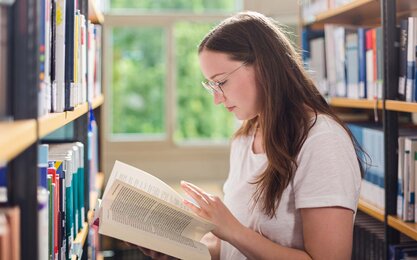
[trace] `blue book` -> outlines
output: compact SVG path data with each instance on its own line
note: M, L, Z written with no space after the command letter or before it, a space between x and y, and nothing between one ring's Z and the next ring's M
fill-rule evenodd
M7 203L8 199L7 198L7 167L5 166L1 166L0 164L0 204Z
M367 91L366 90L366 46L365 28L358 28L357 32L358 36L358 49L359 69L359 98L363 98L363 99L367 98L366 95Z

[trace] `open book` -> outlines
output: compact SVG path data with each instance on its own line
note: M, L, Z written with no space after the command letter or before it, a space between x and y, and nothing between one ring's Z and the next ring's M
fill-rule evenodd
M116 161L103 195L99 212L99 233L129 242L136 245L182 259L211 259L208 249L205 245L199 242L202 237L213 229L213 224L196 215L182 203L183 198L169 186L157 178L143 171L118 161Z

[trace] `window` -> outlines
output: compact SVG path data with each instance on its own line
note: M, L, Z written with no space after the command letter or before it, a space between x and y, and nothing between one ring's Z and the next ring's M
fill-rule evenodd
M163 28L153 27L115 27L112 31L112 67L111 102L112 110L111 130L114 136L138 134L145 134L157 137L165 135L165 89L166 75L165 32Z
M111 140L161 141L181 143L210 142L223 143L229 140L236 127L236 121L233 116L221 106L215 106L212 97L200 86L203 76L199 68L197 48L200 41L210 29L230 14L218 15L209 15L210 11L223 12L237 11L240 1L231 0L197 1L187 0L159 1L155 0L143 1L126 1L118 0L109 2L110 10L109 19L106 18L107 42L109 42L111 57L108 61L110 70L109 88L110 92L107 96L111 115L109 125ZM146 11L146 15L138 13L138 9ZM126 10L134 13L126 15ZM124 15L118 15L123 9Z
M240 1L232 0L138 0L134 1L128 0L109 0L109 7L113 12L130 10L152 12L168 12L183 11L195 13L208 12L212 11L215 12L219 11L232 12L238 10L238 6L240 3Z

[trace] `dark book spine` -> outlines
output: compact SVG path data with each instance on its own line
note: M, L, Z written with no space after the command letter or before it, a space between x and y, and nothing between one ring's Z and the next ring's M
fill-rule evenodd
M399 41L400 45L399 52L399 68L398 99L400 100L404 100L405 102L406 96L406 87L407 59L407 55L408 33L408 21L409 20L405 19L400 21L400 37Z
M72 87L74 83L74 27L75 5L74 0L66 0L66 12L65 45L65 58L66 56L65 63L65 111L70 111L74 109L72 105L71 99L72 95L71 92L73 91Z

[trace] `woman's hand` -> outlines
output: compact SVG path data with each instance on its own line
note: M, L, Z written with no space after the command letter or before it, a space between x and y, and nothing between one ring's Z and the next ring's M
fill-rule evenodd
M138 246L139 249L147 256L151 257L152 259L163 260L176 260L177 258L155 251L146 248L140 247Z
M212 233L219 238L226 241L231 241L233 234L239 234L239 229L244 228L241 224L232 214L227 208L218 196L212 195L207 193L200 188L190 183L181 180L181 186L186 193L196 201L198 205L195 205L191 202L187 200L184 200L184 204L191 209L194 213L203 218L208 220L216 226L212 232Z

